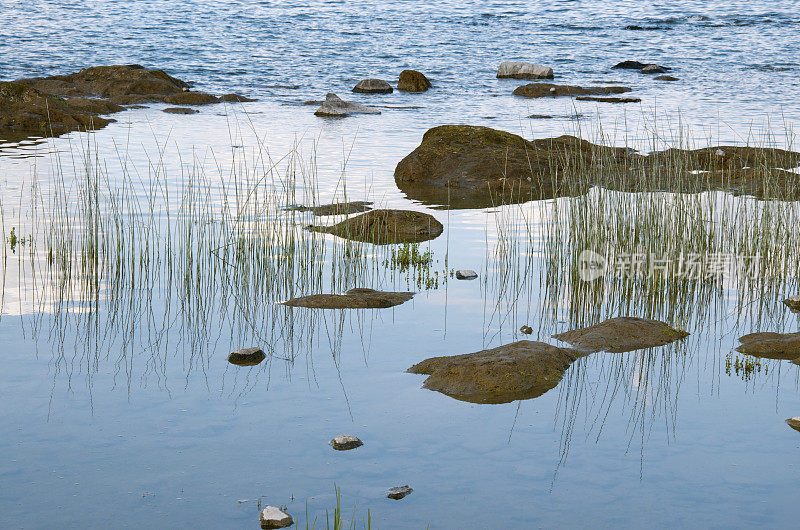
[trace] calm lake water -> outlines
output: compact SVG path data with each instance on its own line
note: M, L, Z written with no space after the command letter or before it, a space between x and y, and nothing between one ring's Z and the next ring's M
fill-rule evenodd
M732 353L738 337L752 331L798 331L798 317L784 310L781 299L797 292L798 270L787 270L779 282L698 284L663 302L642 296L650 287L595 300L563 278L546 251L554 207L569 206L571 198L483 209L444 210L407 199L394 183L394 168L432 126L453 123L491 126L535 139L575 133L645 150L669 148L686 134L698 148L716 142L797 147L800 29L795 2L595 2L304 2L0 2L0 76L3 80L68 73L89 65L138 63L164 70L206 92L247 94L258 102L203 107L193 116L167 115L158 104L113 115L118 121L95 133L0 145L0 195L4 235L45 237L60 187L69 204L80 204L80 177L87 156L103 184L145 204L158 180L158 223L193 215L180 199L189 176L202 177L209 211L224 211L223 188L244 172L256 179L268 173L271 190L295 189L298 203L315 191L319 200L367 199L382 207L423 210L445 224L445 234L419 247L433 256L422 272L391 271L391 249L357 245L352 259L343 241L326 235L315 278L302 280L302 271L279 269L289 287L257 284L258 267L248 263L252 277L230 277L224 262L168 262L165 255L87 293L85 270L53 283L44 253L5 242L0 332L4 361L0 384L0 526L7 528L103 527L258 528L258 505L284 505L303 528L307 515L320 526L336 504L335 486L348 522L354 510L359 528L368 511L377 528L676 527L793 527L800 435L783 422L800 414L800 371L789 361L762 359L746 374L734 364L754 359ZM685 341L653 350L590 355L573 364L558 387L535 399L499 405L472 405L420 388L423 378L404 371L426 357L472 352L521 339L520 325L531 325L534 339L554 343L550 335L610 316L659 317L693 333ZM642 104L608 105L564 99L524 100L510 94L521 82L494 78L501 60L527 60L552 66L558 83L631 85ZM355 311L294 309L274 305L277 295L338 291L361 286L419 292L412 301L391 309ZM359 79L378 76L393 83L405 67L425 72L435 87L423 94L360 95L349 92ZM380 115L319 119L304 101L322 99L328 91L350 100L386 106ZM680 81L668 83L610 66L627 59L666 64ZM249 369L227 363L228 352L255 344L272 353L265 362ZM342 432L358 435L366 444L354 451L334 452L326 442ZM292 149L300 172L314 181L283 181ZM267 212L298 227L321 220L305 215ZM386 488L407 484L415 491L399 502L385 498ZM448 275L453 268L476 269L478 281L457 281ZM150 219L146 213L125 211L125 220ZM174 254L187 258L177 233Z

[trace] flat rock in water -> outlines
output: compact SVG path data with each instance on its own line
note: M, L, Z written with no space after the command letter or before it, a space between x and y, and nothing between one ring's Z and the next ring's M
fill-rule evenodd
M528 334L529 335L533 333L533 329L529 326L528 325L524 325L520 327L520 332L524 334Z
M667 72L668 70L667 68L657 65L653 64L649 64L641 69L641 73L646 74L662 74Z
M800 296L794 295L783 300L783 302L791 311L796 312L800 312Z
M393 88L389 83L383 80L377 79L366 79L358 82L352 91L357 93L376 94L374 93L382 94L393 93Z
M496 404L538 397L556 386L569 366L583 354L573 350L561 348L540 342L522 340L507 345L462 355L435 357L427 359L409 368L407 372L429 375L423 384L423 388L437 391L461 401Z
M200 92L195 92L183 91L174 94L170 94L163 97L162 101L169 104L182 105L192 105L196 106L219 103L220 99L213 95Z
M171 114L194 114L199 112L198 110L186 107L170 107L162 110L163 112Z
M553 335L556 339L570 344L579 350L586 352L594 352L605 351L613 353L618 353L661 346L677 341L686 337L689 333L681 330L677 330L665 323L659 321L633 317L620 317L609 319L597 325Z
M530 98L552 97L575 96L599 95L618 94L632 91L630 87L616 86L585 87L566 85L560 85L549 83L532 83L515 88L513 95Z
M305 206L299 205L287 207L286 210L301 211L308 211L317 216L343 215L347 215L355 213L359 213L371 210L372 202L364 201L351 201L347 202L333 203L315 206Z
M423 92L428 90L432 85L425 75L420 72L413 70L403 70L399 76L397 87L398 91L413 92Z
M679 78L674 77L669 75L660 75L653 78L657 80L672 82L675 81L679 81Z
M398 500L403 498L413 492L414 490L407 485L389 488L386 493L387 498Z
M399 305L413 298L414 292L384 292L366 288L354 288L343 294L321 294L299 297L281 303L286 306L326 309L368 309L387 308Z
M339 435L332 439L329 443L335 450L342 451L354 449L363 445L363 442L358 438L354 436L350 435Z
M787 359L789 360L800 359L800 332L787 334L767 332L760 332L746 335L739 338L740 346L736 348L738 352L759 357L774 359Z
M226 94L219 97L219 101L228 102L253 102L257 100L252 98L251 98L234 93L229 93L231 94Z
M456 279L463 280L470 280L475 279L479 276L475 271L471 270L457 270L455 274Z
M800 431L800 417L792 417L794 418L787 419L786 422L790 427L798 431Z
M229 354L228 359L229 363L240 366L255 366L262 362L266 357L266 356L262 349L257 347L252 347L235 351Z
M552 68L527 62L511 61L506 61L501 63L498 69L496 77L501 78L526 79L553 79L554 76Z
M377 209L349 218L329 227L311 225L306 228L313 231L332 234L347 239L378 244L417 243L431 240L439 236L443 231L443 225L431 215L420 212L400 210Z
M260 512L260 523L262 529L276 529L288 527L294 524L292 517L281 510L277 507L273 506L267 506Z
M611 103L637 103L641 102L641 98L617 97L610 97L588 96L579 96L574 99L581 101L589 101Z
M614 69L632 69L640 71L648 67L655 67L660 68L664 72L671 70L671 68L666 67L654 64L655 63L644 63L637 61L623 61L611 67Z
M343 117L352 114L381 114L379 110L354 102L348 102L341 100L335 93L328 93L325 100L319 108L315 112L315 116L326 117Z

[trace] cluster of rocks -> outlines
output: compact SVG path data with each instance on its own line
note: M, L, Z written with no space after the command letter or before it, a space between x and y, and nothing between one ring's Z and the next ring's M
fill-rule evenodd
M315 112L315 116L326 117L343 117L355 114L380 114L380 111L372 107L358 103L345 101L333 93L328 93L325 100ZM397 87L399 91L416 93L426 91L433 86L425 75L415 70L403 70L398 78ZM351 92L365 94L388 94L394 91L393 86L383 79L370 78L359 81L353 88Z
M94 130L102 128L115 120L103 116L123 111L126 106L160 102L172 105L197 106L223 102L254 101L238 94L226 94L221 96L191 91L189 83L168 75L163 70L146 68L140 65L112 65L91 67L70 74L22 79L8 82L0 82L0 129L4 136L55 136L74 130ZM183 107L172 107L164 110L171 113L195 113L194 109Z

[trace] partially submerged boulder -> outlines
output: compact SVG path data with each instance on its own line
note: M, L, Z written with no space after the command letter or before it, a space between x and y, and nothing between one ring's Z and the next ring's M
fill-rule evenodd
M501 63L498 69L496 77L501 78L526 79L553 79L554 76L552 68L528 62L514 61L506 61Z
M347 239L377 244L416 243L427 241L437 237L443 232L444 226L430 214L412 211L383 209L377 209L344 220L332 226L307 226L309 230L331 234Z
M251 347L249 348L241 349L229 354L228 359L229 363L239 366L254 366L260 364L266 357L266 356L262 349L258 347Z
M297 211L308 211L317 216L346 215L368 211L372 209L371 206L374 203L367 201L350 201L344 202L333 203L315 206L308 206L298 205L287 207L286 210Z
M351 435L338 435L329 442L329 443L335 450L340 451L352 450L363 445L363 443L360 439L355 436Z
M581 354L573 350L561 348L540 342L523 340L509 344L468 354L429 358L409 368L408 372L430 376L423 382L423 388L437 391L461 401L496 404L538 397L556 386L567 369Z
M759 332L746 335L739 338L741 344L736 349L738 352L758 357L774 359L784 359L791 360L800 359L800 332L796 333L787 333Z
M326 117L343 117L352 114L381 114L379 110L354 102L347 102L342 100L335 93L328 93L325 100L319 108L315 112L315 116Z
M399 500L412 493L414 490L407 485L403 485L405 486L400 486L389 488L386 493L387 498L395 500Z
M800 296L794 295L783 300L784 305L786 305L791 311L796 312L800 312Z
M486 127L462 125L445 125L428 130L417 148L399 162L395 170L395 183L411 199L458 208L479 208L546 198L580 192L580 186L563 189L563 168L576 164L588 164L596 157L602 157L609 163L615 160L622 164L630 153L627 149L602 147L571 136L529 141L515 134Z
M165 96L163 100L165 103L177 105L191 105L196 106L219 103L220 99L213 95L200 92L183 91Z
M292 517L288 514L284 512L279 508L274 506L267 506L260 512L260 524L262 529L276 529L288 527L294 524Z
M397 89L400 91L411 92L423 92L428 90L432 85L425 75L418 71L412 70L403 70L400 74L397 85Z
M669 69L665 68L665 67L653 64L649 64L644 67L639 71L644 74L661 74L666 73Z
M799 417L795 417L787 419L786 422L790 427L798 431L800 431L800 415Z
M251 98L234 93L229 93L219 97L219 100L223 102L253 102L257 100L252 98ZM299 88L298 86L294 88Z
M199 111L195 109L187 107L170 107L162 110L164 113L173 114L184 114L188 115L198 113Z
M379 79L365 79L358 82L352 90L353 92L371 94L385 94L394 92L392 86L386 81Z
M532 83L515 88L513 95L530 98L552 97L575 96L601 95L616 94L630 92L632 89L628 87L618 86L609 86L585 87L566 85L560 85L548 83Z
M96 114L103 113L118 112L124 108L100 100L84 98L72 98L65 100L44 93L25 83L17 82L0 82L0 138L10 141L17 141L29 136L56 136L74 130L93 130L102 128L115 120L104 118Z
M304 296L282 302L283 305L294 307L301 307L321 309L372 309L387 308L399 305L413 298L414 292L384 292L366 288L354 288L343 294L320 294Z
M657 68L659 73L667 72L671 70L671 68L658 65L651 63L644 63L637 61L632 61L629 60L618 63L611 68L616 69L630 69L642 71L646 68Z
M667 75L659 75L653 78L657 80L672 82L677 81L679 81L679 78L673 76Z
M589 101L611 103L637 103L641 102L641 98L619 97L611 97L589 96L579 96L574 99L581 101Z
M580 351L589 352L607 351L613 353L618 353L661 346L677 341L686 337L690 333L675 329L663 322L635 317L619 317L609 319L599 324L554 335L556 339L568 343Z

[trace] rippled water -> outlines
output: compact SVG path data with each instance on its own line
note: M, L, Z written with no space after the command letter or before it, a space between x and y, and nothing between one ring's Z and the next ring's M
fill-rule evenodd
M766 287L763 308L727 285L677 300L691 337L683 344L651 351L591 356L573 365L559 387L536 399L502 405L473 405L420 389L421 378L403 371L428 356L470 352L519 339L519 325L530 324L539 340L574 326L576 318L567 293L547 293L543 205L450 211L434 210L405 198L393 182L394 167L430 127L447 123L488 125L534 138L579 132L646 149L668 147L686 125L699 147L710 141L790 144L799 118L800 24L794 2L598 2L303 2L0 2L0 76L4 79L66 73L94 64L139 63L194 82L198 91L247 93L259 102L203 107L196 116L167 116L158 105L114 115L119 121L92 135L73 133L57 139L0 145L3 232L33 233L41 219L31 213L32 188L45 196L56 186L59 160L69 176L81 153L100 153L113 186L124 182L121 160L136 169L131 194L145 199L153 161L161 156L167 190L176 191L192 165L224 183L235 160L253 160L263 144L277 161L295 145L306 161L315 156L320 199L350 198L430 212L446 226L445 235L427 245L437 260L433 268L476 268L479 282L448 281L418 294L412 302L389 310L297 316L297 339L277 333L269 345L294 351L293 363L275 358L257 368L240 369L225 362L228 351L257 341L235 312L241 303L219 291L211 304L181 305L179 296L164 295L164 277L130 301L132 309L111 310L104 290L96 317L84 318L91 299L50 306L59 296L43 287L41 262L30 265L24 248L5 252L1 336L4 360L0 390L0 527L40 528L81 526L256 527L259 503L287 506L294 517L322 519L335 506L334 484L341 487L344 512L371 517L378 528L483 528L575 526L792 526L800 436L782 422L800 413L797 365L767 359L751 377L726 370L726 357L741 333L797 329L797 317L783 312L778 300L798 283ZM493 77L501 60L529 60L553 66L557 81L573 84L618 83L633 87L642 104L614 106L563 100L522 100L510 94L520 82ZM435 85L427 94L356 95L349 89L364 76L394 80L403 68L421 69ZM314 107L299 104L332 91L347 99L388 106L378 115L329 120L313 117ZM610 66L630 58L672 66L679 81L671 84ZM670 312L646 303L608 300L591 309L593 317ZM503 247L508 229L523 240L516 215L526 215L535 235L532 248ZM357 434L366 444L353 452L333 453L326 441L344 432ZM384 489L406 483L416 491L400 502L384 498ZM326 268L319 287L326 291L353 286L354 278L337 282ZM402 277L379 277L377 286L417 289ZM552 114L552 120L528 120L530 114ZM155 321L167 329L154 343Z

